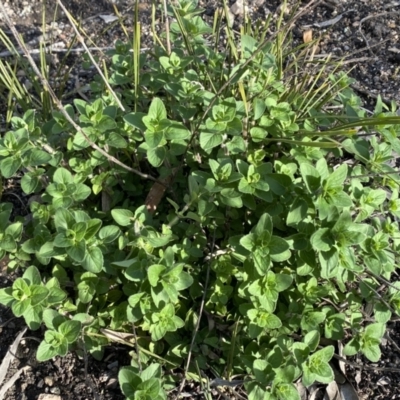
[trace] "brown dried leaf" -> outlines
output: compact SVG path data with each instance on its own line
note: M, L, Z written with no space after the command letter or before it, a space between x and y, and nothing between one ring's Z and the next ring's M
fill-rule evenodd
M339 356L342 358L346 359L346 357L343 353L344 346L343 345L342 341L338 341L337 345L338 347ZM346 377L346 364L343 360L339 360L339 366L340 370L345 377Z
M310 29L303 32L303 41L304 43L308 43L312 41L313 40L312 37L312 30Z
M324 398L324 400L342 400L342 397L339 391L339 389L338 384L334 381L332 381L326 388L326 392Z
M307 400L307 390L305 386L304 385L301 380L298 380L295 384L297 390L300 396L300 399L303 400Z

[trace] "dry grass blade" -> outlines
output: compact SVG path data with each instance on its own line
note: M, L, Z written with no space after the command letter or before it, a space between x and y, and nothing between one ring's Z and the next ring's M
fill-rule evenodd
M17 371L1 389L0 392L0 400L6 399L4 396L6 395L7 391L15 385L15 383L20 377L22 373L31 369L31 367L29 366L25 366Z
M10 364L14 359L20 342L27 329L28 328L25 328L20 332L5 356L0 367L0 385L2 384L6 375L8 371L8 368Z
M125 109L118 97L112 89L98 64L97 64L88 48L87 47L82 36L83 35L80 35L79 31L76 27L72 18L70 14L61 1L62 0L57 0L57 1L59 5L62 9L70 22L72 27L74 30L77 36L78 40L86 50L86 53L89 57L93 64L96 68L99 74L102 78L104 83L107 87L109 91L120 108L124 111L125 111Z
M20 342L27 330L25 327L18 335L14 341L12 345L4 357L0 367L0 384L1 386L7 374L10 365L14 359ZM0 392L0 399L3 399L5 394L8 389L4 389L8 384L5 384ZM22 372L22 369L15 374L14 382L19 376Z

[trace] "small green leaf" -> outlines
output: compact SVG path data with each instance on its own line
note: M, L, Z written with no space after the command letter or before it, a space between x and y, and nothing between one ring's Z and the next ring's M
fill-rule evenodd
M73 180L72 175L67 169L63 168L58 168L55 172L53 176L53 178L54 182L58 183L69 184L67 183L72 183Z
M317 170L312 166L308 164L304 163L303 162L300 166L300 171L307 188L310 193L314 194L317 190L321 188L321 183L320 176Z
M63 322L58 328L58 332L62 334L67 340L68 343L74 343L77 339L81 333L81 330L82 326L80 322L75 320L70 320Z
M222 143L223 139L222 135L218 133L208 132L201 132L200 135L200 145L203 150L210 150L218 146Z
M0 170L3 177L7 179L12 177L18 170L21 167L22 163L21 159L16 157L7 157L0 162Z
M134 215L132 211L125 209L114 209L110 211L113 218L119 225L124 226L128 226L132 224L133 222Z
M59 354L56 348L49 344L44 341L42 341L39 346L37 350L36 357L39 362L43 362L49 360Z
M100 248L96 247L90 247L86 249L86 252L84 258L82 261L82 265L84 269L90 272L97 273L101 272L103 268L104 262L104 260L102 252Z
M340 188L342 187L345 180L347 178L348 168L347 164L344 163L338 167L334 172L329 175L324 186L325 190L328 190L332 188Z
M332 236L332 229L328 228L319 228L311 237L311 243L314 249L318 251L329 251L334 246L335 242L333 237Z
M152 101L150 107L149 106L148 116L155 120L160 121L167 118L167 112L164 104L162 100L161 99L156 97Z
M164 161L165 157L166 159L167 152L165 147L159 147L155 148L150 148L147 152L147 157L150 164L154 167L160 167Z
M148 145L149 149L155 149L159 146L161 146L165 144L164 133L161 131L152 132L150 131L146 131L145 134L145 140Z
M105 243L111 243L113 242L120 236L121 232L120 228L114 225L109 225L102 228L101 228L98 235L101 240Z
M84 259L87 252L86 244L84 240L83 240L79 242L75 242L72 246L67 248L66 251L69 256L75 261L81 263Z
M151 265L148 269L147 273L150 284L154 287L157 286L158 283L160 279L160 275L166 270L166 267L162 265L157 264L155 265Z

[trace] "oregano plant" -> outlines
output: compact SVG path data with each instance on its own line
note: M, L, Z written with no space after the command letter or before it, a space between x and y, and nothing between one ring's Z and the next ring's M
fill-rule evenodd
M66 114L54 109L51 119L44 120L32 110L12 118L10 129L0 139L0 170L3 180L21 174L21 190L30 197L29 218L12 214L12 204L0 203L0 258L8 257L8 269L22 271L11 287L0 290L0 301L25 320L30 329L47 328L36 356L41 361L73 351L85 351L100 360L106 345L117 337L134 347L130 364L119 371L120 387L127 399L166 399L167 391L181 384L180 373L203 384L203 375L228 380L240 374L249 399L301 399L294 382L309 386L316 382L327 384L334 380L332 361L341 341L347 357L360 353L375 363L380 357L379 345L390 317L400 313L399 286L389 282L397 267L399 245L399 170L388 162L399 150L399 116L379 99L373 116L368 117L358 97L349 89L350 79L342 73L326 74L325 89L295 85L290 81L292 48L278 35L268 38L250 27L237 38L239 48L222 53L211 44L216 34L197 14L201 13L195 0L181 0L167 11L176 18L170 29L171 53L160 43L139 56L131 52L129 46L119 41L110 52L109 83L124 106L124 111L98 78L92 84L93 98L88 101L79 99L65 106ZM365 318L365 306L372 307L370 318ZM133 344L124 339L133 336Z

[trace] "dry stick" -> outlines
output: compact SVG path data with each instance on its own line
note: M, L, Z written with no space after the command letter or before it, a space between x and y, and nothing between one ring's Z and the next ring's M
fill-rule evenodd
M397 290L398 292L400 289L400 288L394 285L386 279L385 278L375 274L371 271L366 271L366 273L372 276L378 280L379 280L384 283L384 284L393 288Z
M140 349L138 343L138 339L137 337L135 325L132 322L132 330L135 342L135 349L137 356L138 368L140 373L143 371L142 366L140 358Z
M124 164L116 158L110 155L91 140L85 133L80 126L75 123L75 122L67 112L62 104L55 94L46 78L42 75L28 51L25 45L20 38L18 33L9 18L2 2L0 2L0 9L8 26L12 32L18 44L23 51L37 77L39 78L45 90L47 90L52 98L53 101L57 107L70 124L82 135L92 148L96 150L112 162L118 165L124 169L137 175L143 178L158 182L160 182L152 176L141 172Z
M203 294L199 310L199 314L191 342L185 367L182 381L177 394L175 398L178 399L182 391L186 381L186 376L191 361L191 357L193 349L196 336L199 329L205 303L205 301L208 289L209 280L211 264L211 258L207 266L206 277ZM213 239L210 253L212 254L214 252L215 242L215 228L213 234Z
M96 62L93 57L91 53L86 45L82 36L79 32L79 31L76 27L74 22L73 19L68 11L62 3L61 0L57 0L57 2L61 8L62 8L70 23L77 36L77 39L82 45L85 49L90 59L95 66L107 88L110 92L118 105L124 112L126 110L125 109L115 93L112 89L103 73L102 73L101 69Z
M61 48L57 47L57 44L61 44L64 45L64 42L58 42L53 45L46 47L42 50L37 48L28 50L29 54L40 54L43 50L47 52L56 53L81 53L91 51L97 51L102 52L115 49L116 48L111 46L103 47L89 47L83 48L85 47L77 48ZM20 50L12 52L7 50L0 53L0 58L8 57L12 56L16 54L23 55L25 54L23 50ZM141 52L150 50L150 48L141 48ZM129 50L130 52L133 50Z
M361 35L365 41L366 45L372 56L375 56L374 52L371 49L371 45L370 47L367 39L363 33L361 29L363 22L364 22L372 18L374 18L387 15L395 14L399 14L400 12L400 11L392 11L390 12L384 12L370 15L364 18L360 21L359 29L358 29Z
M166 33L167 51L169 57L171 54L170 32L169 25L169 19L167 7L167 0L163 0L164 11L165 17L165 27Z

